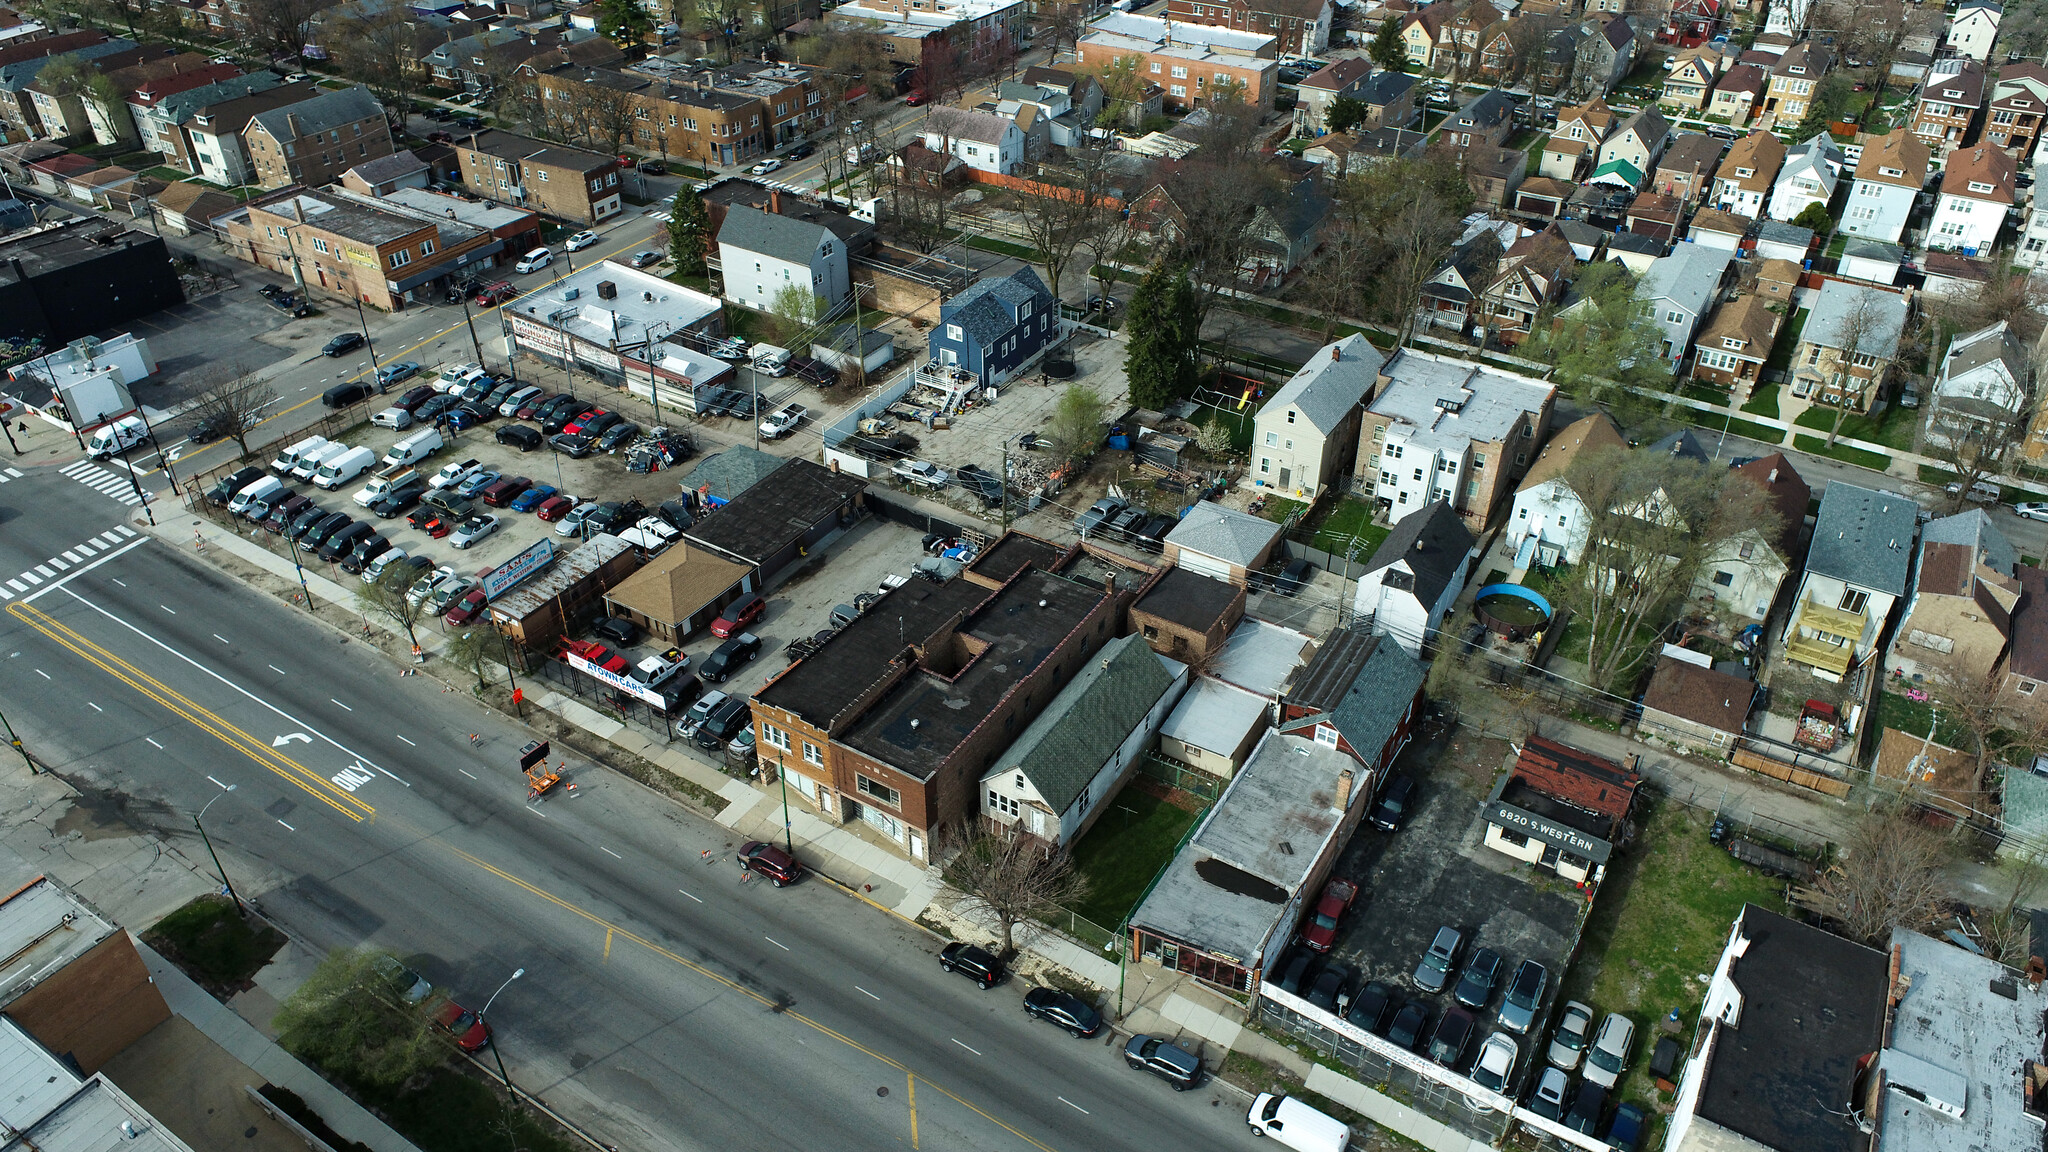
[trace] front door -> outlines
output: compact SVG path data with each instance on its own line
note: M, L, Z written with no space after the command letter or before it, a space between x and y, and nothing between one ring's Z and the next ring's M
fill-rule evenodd
M1290 489L1290 484L1291 468L1284 467L1279 471L1278 487L1283 490Z

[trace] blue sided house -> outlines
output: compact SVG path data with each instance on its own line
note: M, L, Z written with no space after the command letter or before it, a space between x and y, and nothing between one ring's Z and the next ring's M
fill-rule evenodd
M1061 338L1061 326L1054 297L1034 270L1026 266L1004 278L981 280L941 305L940 320L931 333L927 369L933 376L958 378L956 372L971 373L978 385L991 386L1004 383Z

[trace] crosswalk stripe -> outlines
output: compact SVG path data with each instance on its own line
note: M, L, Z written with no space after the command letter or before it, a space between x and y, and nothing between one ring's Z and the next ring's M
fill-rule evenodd
M46 578L54 578L55 572L45 565L36 565L34 571L39 575Z
M21 478L25 474L13 467L8 467L3 470L11 478Z
M139 505L142 501L131 494L118 498L120 503L131 507Z
M88 461L77 461L60 469L60 474L68 476L75 476L86 470L96 467Z
M125 525L120 525L114 530L120 534L122 538L134 537L137 533L131 528Z
M89 557L95 554L97 550L93 544L87 543L78 544L72 551L67 551L66 555L69 556L73 550L79 554L79 559Z
M25 571L20 574L20 579L28 581L31 585L39 585L42 581L40 577L29 571Z
M71 566L60 559L53 557L48 562L49 565L54 567L60 571L67 570Z
M0 599L12 599L14 594L3 588L0 588Z
M119 543L122 538L117 535L112 531L108 531L95 538L95 541L104 541L104 547L111 547Z
M18 580L9 580L7 583L8 587L18 592L26 592L27 586L23 584Z

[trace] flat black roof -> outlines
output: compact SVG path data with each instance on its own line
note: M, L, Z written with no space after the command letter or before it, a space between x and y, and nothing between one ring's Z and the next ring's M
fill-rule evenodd
M61 230L0 241L0 274L10 279L29 279L76 264L89 262L135 244L162 243L158 238L146 232L84 222ZM20 261L23 276L15 278L11 261Z
M1133 611L1143 612L1198 632L1206 633L1229 609L1243 592L1238 586L1175 566L1168 569L1133 607Z
M989 718L1008 691L1038 668L1101 600L1104 593L1079 582L1033 569L1024 572L962 622L961 632L988 645L949 680L932 671L920 670L889 692L841 738L845 744L918 779L930 779L976 726Z
M819 650L788 668L755 694L760 703L796 714L821 730L888 671L890 661L910 647L922 647L945 623L995 595L985 587L959 578L942 586L915 578L885 594L863 614L837 632Z
M1849 1112L1858 1059L1879 1049L1889 980L1887 954L1755 906L1744 905L1741 930L1750 943L1730 975L1743 995L1739 1025L1716 1025L1715 1046L1697 1108L1697 1116L1772 1148L1819 1152L1866 1152L1872 1138L1859 1131Z
M796 459L778 468L693 525L685 534L690 543L709 548L756 565L779 553L862 493L868 485L864 479L832 470L810 460Z
M970 571L1002 584L1026 567L1035 567L1049 571L1054 570L1066 550L1039 538L1012 531L1007 532L970 565Z
M1313 658L1296 676L1284 695L1284 704L1304 707L1313 712L1330 712L1341 702L1374 652L1378 638L1373 633L1344 628L1335 632L1318 647Z

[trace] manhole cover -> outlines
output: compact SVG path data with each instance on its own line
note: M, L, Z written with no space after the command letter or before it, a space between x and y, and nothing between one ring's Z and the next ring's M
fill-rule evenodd
M882 1086L877 1088L877 1096L886 1098L889 1094L890 1089L886 1086Z
M292 812L296 806L294 802L287 799L281 799L265 809L268 814L280 819Z

